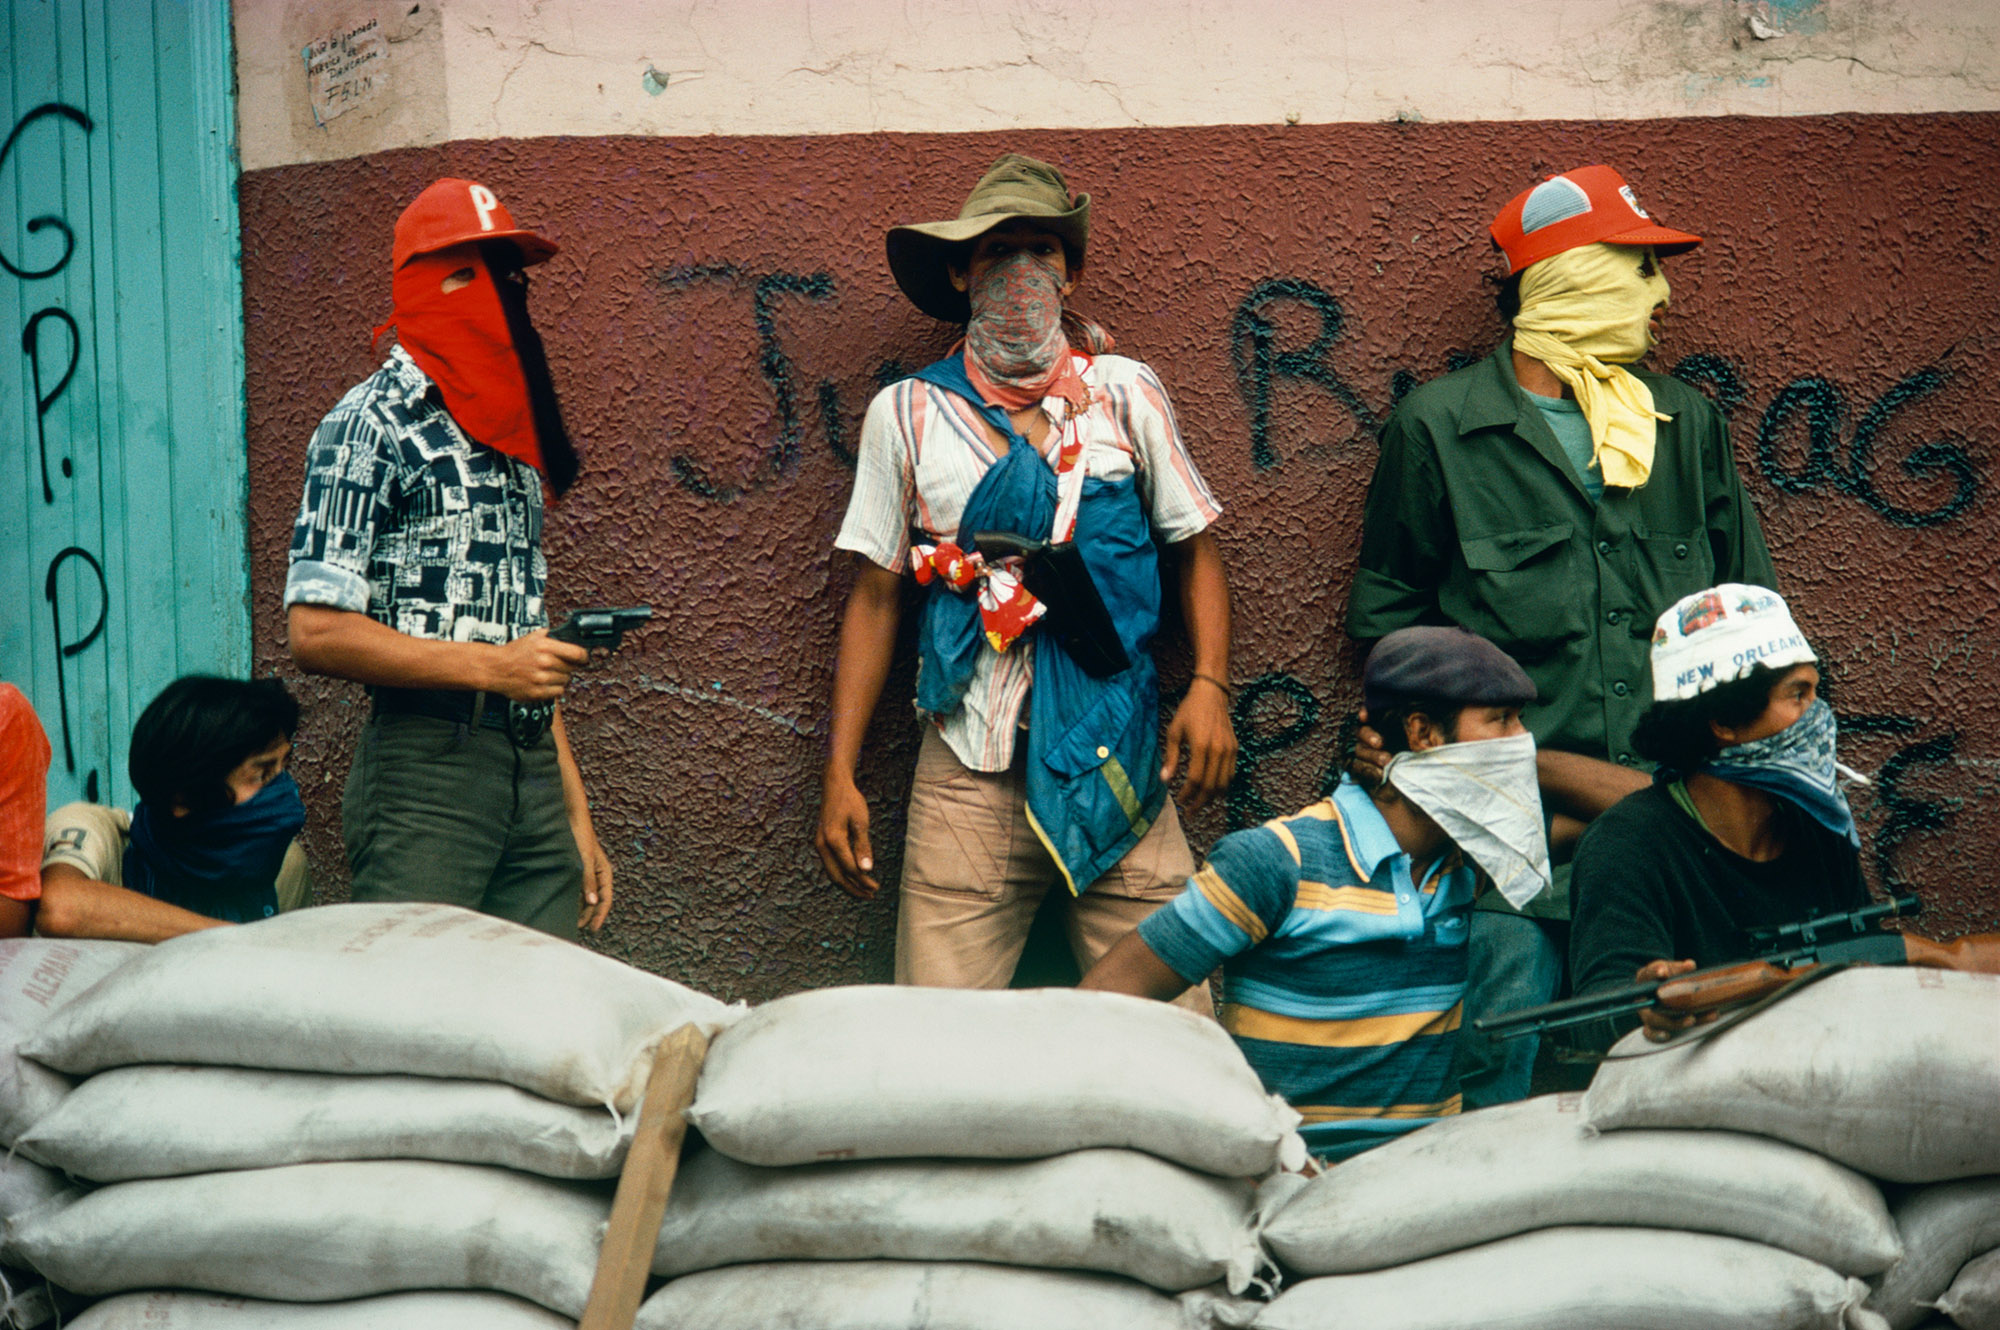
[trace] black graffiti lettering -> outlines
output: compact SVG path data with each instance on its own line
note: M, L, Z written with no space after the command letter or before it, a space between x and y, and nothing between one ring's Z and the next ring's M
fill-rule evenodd
M25 228L30 235L52 227L63 239L62 254L49 266L38 269L22 269L0 252L0 267L17 278L38 279L59 273L70 261L76 244L74 232L62 217L55 215L40 215L29 220ZM40 119L57 116L67 119L88 133L94 129L94 123L84 111L62 103L46 103L31 110L20 119L0 149L0 170L4 166L16 143L27 128Z
M22 341L23 352L29 362L36 403L36 424L42 481L45 503L54 503L54 494L50 481L46 439L46 416L51 405L60 398L72 379L80 359L81 345L79 330L74 319L63 309L51 307L39 311L31 317L23 332ZM58 321L68 332L69 350L65 368L53 388L44 393L39 344L41 325L48 320ZM73 463L65 457L60 464L62 473L66 478L73 474Z
M1705 389L1726 419L1747 400L1748 391L1736 366L1723 356L1709 352L1699 352L1683 358L1670 370L1673 376L1695 387Z
M76 770L64 661L73 658L96 641L103 631L108 617L108 586L102 566L95 556L80 547L70 546L57 553L48 565L45 580L45 596L50 608L54 644L56 648L56 667L63 747L66 770L73 774ZM81 559L95 576L99 594L99 606L96 621L89 631L74 642L64 641L58 586L58 574L64 563L73 559Z
M1773 487L1783 493L1807 493L1834 480L1837 470L1836 452L1844 417L1844 399L1838 388L1823 378L1808 375L1784 386L1767 407L1760 423L1756 452L1759 470ZM1798 471L1786 471L1778 455L1781 438L1794 419L1803 412L1807 438L1804 461Z
M817 302L831 299L836 292L832 278L825 272L806 275L782 273L768 275L758 280L753 301L754 318L762 349L759 366L776 393L781 433L772 453L775 473L784 474L796 466L803 432L796 403L792 361L778 342L774 309L779 297L796 294Z
M704 498L731 503L748 490L762 488L796 468L804 432L794 367L777 334L776 307L781 298L797 295L815 301L831 300L837 293L834 281L828 273L796 274L782 272L763 275L753 285L752 312L760 346L759 368L775 393L779 435L766 451L762 465L745 486L717 482L690 456L678 453L669 459L670 470L684 487ZM661 273L657 279L664 290L680 290L705 280L740 284L748 275L734 264L680 267ZM812 392L836 455L847 455L842 445L837 386L823 379Z
M1280 813L1257 788L1260 766L1272 756L1296 746L1312 733L1318 722L1320 705L1317 697L1307 685L1288 673L1270 672L1241 687L1232 710L1232 725L1239 742L1236 772L1225 800L1226 826L1233 831L1278 817ZM1276 703L1279 710L1288 704L1293 713L1289 721L1267 729L1269 703Z
M1871 838L1876 867L1882 885L1894 893L1913 889L1897 862L1901 846L1913 835L1943 828L1954 804L1918 798L1907 791L1906 781L1921 770L1946 765L1956 753L1958 732L1954 731L1900 747L1883 762L1873 777L1877 804L1889 814ZM1918 732L1922 723L1918 718L1901 714L1863 714L1839 715L1840 730L1848 734L1874 734L1905 738Z
M1874 447L1878 435L1897 411L1938 391L1946 383L1946 372L1933 365L1919 370L1894 385L1867 411L1857 425L1850 449L1851 482L1854 494L1893 525L1916 528L1932 526L1951 520L1969 507L1978 490L1979 476L1972 460L1958 440L1927 441L1904 456L1899 464L1904 473L1921 480L1945 472L1957 480L1953 495L1931 510L1912 510L1893 503L1876 490Z
M1915 529L1939 525L1960 516L1978 495L1980 472L1960 440L1940 439L1921 444L1900 459L1900 470L1918 480L1950 476L1955 482L1953 493L1933 509L1912 509L1893 502L1877 489L1875 444L1896 412L1939 391L1948 380L1944 369L1931 365L1908 375L1877 399L1862 415L1848 444L1845 465L1839 456L1847 406L1838 387L1821 376L1805 376L1785 386L1765 410L1758 433L1756 456L1760 472L1773 487L1785 493L1806 493L1823 487L1848 494L1894 525ZM1780 442L1802 414L1806 432L1805 456L1797 469L1788 471L1780 457Z
M1339 401L1371 435L1379 434L1381 421L1326 360L1344 330L1345 314L1336 297L1310 282L1292 278L1274 278L1258 283L1238 306L1231 325L1230 353L1239 388L1249 415L1253 466L1266 471L1281 461L1270 440L1270 422L1275 384L1292 379L1313 385ZM1275 346L1278 330L1266 313L1283 304L1303 305L1317 317L1320 326L1307 347L1286 349Z

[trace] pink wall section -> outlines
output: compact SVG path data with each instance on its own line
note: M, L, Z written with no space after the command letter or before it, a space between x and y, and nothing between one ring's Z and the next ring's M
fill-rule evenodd
M1219 529L1234 589L1241 776L1227 808L1193 820L1195 845L1316 798L1357 695L1342 619L1377 426L1405 387L1490 349L1502 331L1480 279L1495 268L1483 225L1509 195L1542 174L1599 160L1621 165L1654 215L1709 241L1668 267L1675 299L1654 365L1703 380L1722 402L1787 595L1828 664L1849 763L1882 777L1857 799L1870 867L1922 892L1933 933L1999 928L2000 523L1994 506L2000 242L1989 208L2000 171L2000 115L1017 132L1004 135L486 141L246 173L241 188L251 465L251 553L258 666L291 676L279 603L306 442L320 414L374 365L367 329L387 314L390 231L401 204L442 173L475 177L565 249L535 274L533 301L586 472L548 522L552 606L653 603L659 623L576 687L567 714L621 887L605 949L734 998L888 975L893 904L855 905L825 883L812 850L836 621L852 572L833 552L862 412L879 383L946 350L951 334L901 300L881 258L885 226L954 215L969 184L998 151L1015 147L1056 161L1097 201L1090 261L1076 302L1162 373L1197 461L1228 510ZM358 688L310 680L298 761L320 879L341 891L338 795L366 704ZM877 857L894 879L914 735L907 650L871 732L861 780L874 805ZM1188 680L1178 645L1165 668L1170 694Z

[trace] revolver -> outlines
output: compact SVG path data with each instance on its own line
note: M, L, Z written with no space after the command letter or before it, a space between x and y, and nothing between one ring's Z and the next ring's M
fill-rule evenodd
M551 638L572 644L615 651L621 646L624 634L637 629L651 619L653 612L649 606L622 608L598 607L573 611L564 623L551 632ZM506 728L509 739L518 748L527 748L539 741L552 724L555 702L526 703L510 700Z

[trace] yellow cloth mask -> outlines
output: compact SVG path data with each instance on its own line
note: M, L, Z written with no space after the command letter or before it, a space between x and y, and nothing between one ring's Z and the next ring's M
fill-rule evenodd
M1514 320L1514 349L1542 363L1571 388L1589 424L1593 441L1593 463L1600 468L1606 485L1635 489L1646 483L1652 467L1658 421L1672 418L1655 410L1651 389L1622 366L1640 358L1651 345L1649 319L1654 308L1668 303L1669 287L1656 261L1647 265L1648 249L1599 243L1574 248L1531 265L1521 273L1519 311ZM1651 266L1651 276L1640 275L1642 266Z

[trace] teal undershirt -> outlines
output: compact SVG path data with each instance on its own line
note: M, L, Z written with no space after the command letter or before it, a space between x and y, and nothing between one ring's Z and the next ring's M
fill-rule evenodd
M1592 462L1594 447L1589 424L1579 404L1574 399L1545 397L1530 392L1530 398L1541 412L1593 503L1601 501L1603 490L1602 472Z

